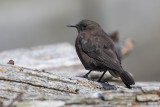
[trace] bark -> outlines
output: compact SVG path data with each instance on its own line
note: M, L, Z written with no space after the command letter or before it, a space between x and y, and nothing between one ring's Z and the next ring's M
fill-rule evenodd
M74 106L78 107L85 106L91 107L92 106L127 106L160 106L160 82L136 82L136 85L132 89L128 89L124 87L123 83L119 80L112 78L107 73L106 77L109 77L109 83L116 86L117 90L105 90L103 87L104 84L99 83L95 81L101 74L101 72L92 72L91 77L92 81L78 76L83 75L88 71L84 70L78 58L72 45L66 43L62 44L35 47L28 49L19 49L1 52L0 57L2 64L0 64L0 107L6 106L10 107L15 106L21 107L26 106L30 107L34 106L43 107L52 107L61 106L69 107ZM16 65L6 64L11 58Z

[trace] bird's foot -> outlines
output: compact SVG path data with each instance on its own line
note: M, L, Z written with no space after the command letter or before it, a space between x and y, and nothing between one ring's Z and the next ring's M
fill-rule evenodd
M85 76L81 76L84 78L89 79L88 75L83 75Z
M106 83L101 81L102 80L97 80L97 82L102 83Z
M102 79L98 79L97 82L103 83L105 83L100 80Z
M104 82L100 82L105 90L117 90L117 89L114 85L110 85L110 84Z
M107 82L109 84L107 81L103 82L103 81L100 80L102 79L98 79L97 82L103 83Z
M85 78L89 80L89 79L88 75L84 75L82 76L76 76L78 77Z

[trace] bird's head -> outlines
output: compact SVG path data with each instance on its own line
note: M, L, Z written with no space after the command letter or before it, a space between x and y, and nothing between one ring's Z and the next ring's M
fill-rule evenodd
M71 25L66 26L69 27L73 27L77 28L78 32L89 31L95 30L98 31L96 30L101 29L100 25L93 21L89 20L85 20L87 19L81 21L77 24Z

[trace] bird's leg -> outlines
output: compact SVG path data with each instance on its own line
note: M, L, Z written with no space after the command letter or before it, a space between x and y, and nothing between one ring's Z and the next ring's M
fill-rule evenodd
M83 76L83 77L88 79L88 75L90 74L92 70L91 69L88 73Z
M101 80L106 72L105 70L103 73L97 81L97 82L101 82ZM107 81L107 83L108 83L108 82Z
M107 84L105 82L101 82L101 80L106 72L108 70L104 71L102 75L101 76L97 81L100 82L105 90L117 90L117 89L114 85L110 85L106 80Z

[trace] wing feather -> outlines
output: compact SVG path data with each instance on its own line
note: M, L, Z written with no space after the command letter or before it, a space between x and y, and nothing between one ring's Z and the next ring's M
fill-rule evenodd
M104 46L106 45L101 42L103 41L101 41L96 38L97 39L93 39L87 38L89 39L80 39L80 41L83 51L90 57L97 61L97 63L101 64L113 70L120 71L122 71L122 67L121 67L119 59L118 60L116 53L111 49L113 48L108 48L108 46Z

